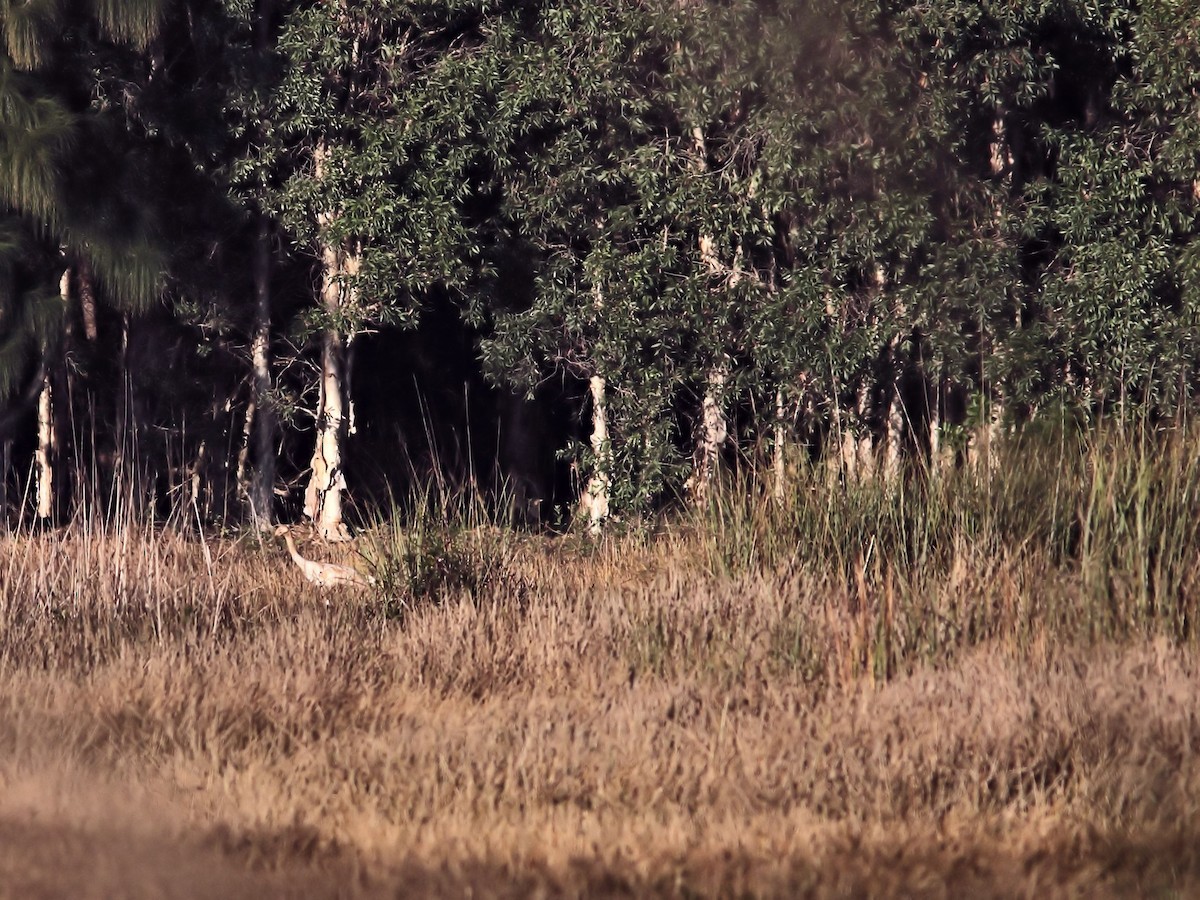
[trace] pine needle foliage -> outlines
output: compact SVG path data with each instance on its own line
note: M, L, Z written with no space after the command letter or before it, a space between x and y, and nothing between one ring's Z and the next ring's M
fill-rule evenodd
M80 258L87 261L101 295L126 311L143 311L161 296L166 259L162 238L163 224L155 215L161 204L160 187L142 150L130 141L121 113L109 106L97 80L118 44L142 51L156 35L164 6L160 0L84 3L35 0L27 3L5 3L0 11L0 24L6 55L0 59L0 201L29 232L25 244L40 242L62 249L57 275ZM54 342L46 330L50 321L64 322L62 309L56 317L25 314L46 304L26 302L23 313L12 303L1 380L8 390L17 382L30 354L42 352ZM49 282L55 265L44 259L47 269L35 275ZM33 329L23 336L16 334L22 328Z

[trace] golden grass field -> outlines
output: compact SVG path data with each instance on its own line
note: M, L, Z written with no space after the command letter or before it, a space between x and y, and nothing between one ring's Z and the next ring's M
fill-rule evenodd
M730 507L712 523L615 534L597 542L480 527L417 532L381 525L348 550L304 544L310 555L371 566L382 582L376 591L320 595L303 582L278 543L135 526L74 525L42 535L8 534L0 544L0 897L1130 897L1200 896L1200 662L1190 627L1195 565L1178 566L1171 609L1136 579L1112 569L1101 592L1083 557L1059 559L1042 546L997 553L982 529L907 576L872 552L838 558L778 552Z

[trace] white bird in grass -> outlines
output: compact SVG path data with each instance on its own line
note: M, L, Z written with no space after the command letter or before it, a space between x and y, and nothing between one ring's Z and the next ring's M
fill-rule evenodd
M273 531L276 537L283 536L292 559L300 569L306 580L320 588L345 587L364 588L375 584L374 578L364 576L350 567L306 559L300 555L288 526L280 525Z

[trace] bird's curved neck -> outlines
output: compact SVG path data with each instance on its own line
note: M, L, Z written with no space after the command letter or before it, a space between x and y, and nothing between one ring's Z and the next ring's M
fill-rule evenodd
M285 533L284 537L290 556L295 562L300 563L304 561L300 555L292 535L289 533Z

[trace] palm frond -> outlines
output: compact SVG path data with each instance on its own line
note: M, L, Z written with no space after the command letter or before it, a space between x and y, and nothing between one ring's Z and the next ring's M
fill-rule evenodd
M0 202L47 225L53 225L56 215L62 161L75 142L76 120L62 104L47 96L39 96L31 77L14 71L9 65L0 64Z
M163 0L92 0L93 15L104 31L110 38L133 46L140 49L146 47L158 34L166 4Z
M53 42L61 33L63 8L62 0L24 0L24 2L7 2L0 6L5 48L16 66L27 71L41 67L48 62Z
M145 311L162 297L165 282L166 258L159 243L145 237L122 236L115 239L111 236L93 234L91 239L84 243L83 250L91 264L94 277L112 304L121 309L136 313Z

